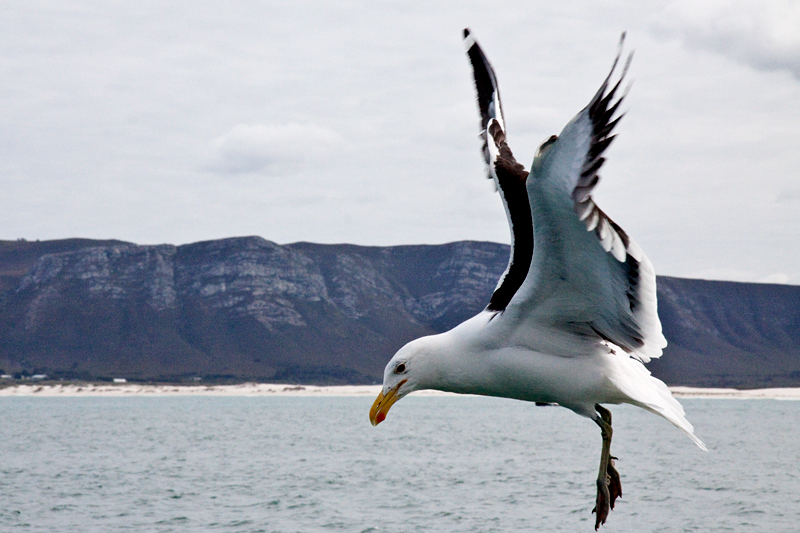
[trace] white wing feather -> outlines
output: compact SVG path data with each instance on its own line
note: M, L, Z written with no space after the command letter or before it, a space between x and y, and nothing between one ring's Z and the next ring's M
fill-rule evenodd
M657 311L655 273L650 262L636 243L594 203L591 194L599 179L597 172L604 161L601 155L613 138L612 131L618 120L615 114L624 94L615 100L620 81L609 89L611 72L590 104L566 126L557 139L548 141L534 159L527 185L534 229L534 249L532 265L522 286L509 304L521 316L566 332L585 343L603 342L612 349L619 348L644 363L659 356L666 345Z

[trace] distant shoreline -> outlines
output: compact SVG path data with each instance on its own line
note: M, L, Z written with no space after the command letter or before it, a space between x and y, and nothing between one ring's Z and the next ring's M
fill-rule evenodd
M278 384L247 383L232 385L180 385L158 384L116 383L99 384L95 383L72 383L58 384L29 382L22 384L15 383L0 387L0 397L21 396L62 397L91 396L304 396L364 396L371 397L377 395L381 385L351 386L326 386ZM800 400L800 388L776 388L743 390L724 388L669 387L675 396L681 398L726 399L773 399ZM416 395L448 395L437 391L418 391Z

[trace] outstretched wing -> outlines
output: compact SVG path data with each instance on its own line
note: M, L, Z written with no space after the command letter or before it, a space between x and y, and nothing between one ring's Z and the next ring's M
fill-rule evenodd
M489 176L494 181L503 201L511 233L511 251L508 266L495 289L486 310L499 311L504 310L527 275L533 251L533 234L530 208L524 183L529 173L515 159L506 141L505 126L497 81L493 68L475 39L471 35L470 30L464 29L464 42L472 66L481 120L482 151Z
M644 362L660 356L666 344L657 313L655 273L650 262L635 242L594 203L592 193L599 180L598 172L604 161L603 153L614 138L612 132L621 117L616 114L625 94L620 95L620 86L631 60L630 54L618 81L612 86L611 81L622 52L624 33L619 52L610 73L591 101L564 129L559 136L543 144L533 163L527 186L533 221L536 248L528 277L512 302L524 315L535 315L538 323L589 340L611 343Z

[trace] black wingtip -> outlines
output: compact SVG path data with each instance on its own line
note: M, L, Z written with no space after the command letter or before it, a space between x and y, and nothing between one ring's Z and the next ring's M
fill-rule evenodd
M463 33L463 38L465 39L470 36L470 32L469 28L464 28Z

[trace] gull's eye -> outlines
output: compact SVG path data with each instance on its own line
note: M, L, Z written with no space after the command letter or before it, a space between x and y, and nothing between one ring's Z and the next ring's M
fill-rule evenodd
M406 368L405 364L403 363L399 363L395 368L395 373L398 374L405 372Z

